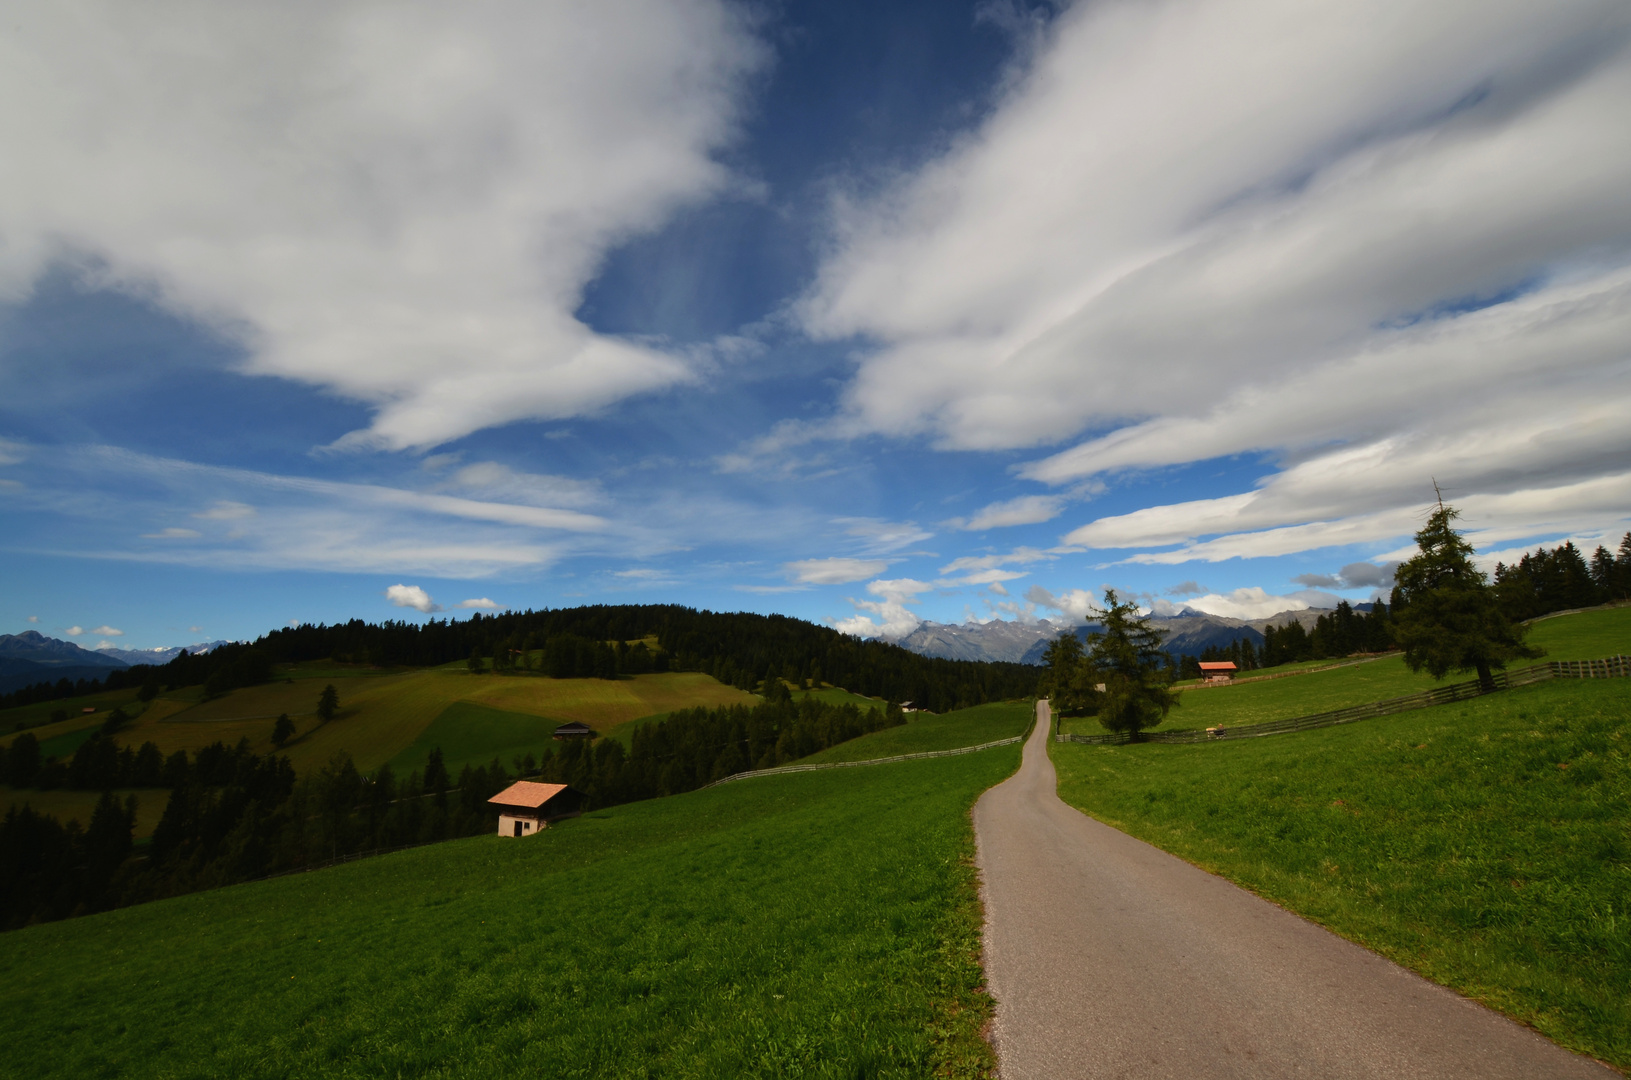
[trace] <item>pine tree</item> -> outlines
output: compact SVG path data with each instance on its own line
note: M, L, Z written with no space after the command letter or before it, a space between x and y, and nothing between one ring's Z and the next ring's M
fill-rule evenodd
M1165 635L1138 616L1136 605L1121 602L1113 589L1107 589L1099 616L1105 629L1088 635L1085 679L1092 682L1092 689L1085 692L1090 706L1104 728L1137 736L1142 729L1159 725L1179 699L1168 687L1163 676L1165 655L1160 648Z
M320 697L317 709L317 714L324 723L331 721L337 713L339 702L337 692L332 684L327 684Z
M1494 690L1493 670L1504 668L1510 659L1539 657L1539 651L1523 643L1525 628L1509 620L1483 574L1472 564L1473 547L1452 526L1459 512L1440 501L1423 528L1414 536L1420 552L1397 568L1393 610L1395 639L1404 651L1404 659L1413 672L1425 669L1437 680L1452 671L1476 671L1482 687Z

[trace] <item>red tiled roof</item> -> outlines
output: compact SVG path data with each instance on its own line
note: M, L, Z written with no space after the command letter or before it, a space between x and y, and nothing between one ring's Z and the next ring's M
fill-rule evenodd
M488 800L491 803L518 807L539 808L556 795L568 787L564 784L550 784L522 781L518 781Z
M1200 670L1204 672L1213 671L1217 672L1232 671L1237 670L1237 665L1232 662L1201 662L1199 665Z

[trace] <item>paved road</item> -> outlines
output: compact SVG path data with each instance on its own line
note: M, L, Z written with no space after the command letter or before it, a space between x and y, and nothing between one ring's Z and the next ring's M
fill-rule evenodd
M1605 1078L1619 1075L1210 874L1080 814L1055 797L1055 771L1045 752L1049 726L1045 702L1018 774L981 797L974 813L986 908L986 971L997 1006L993 1036L1004 1080L1068 1080L1091 1077L1392 1078Z

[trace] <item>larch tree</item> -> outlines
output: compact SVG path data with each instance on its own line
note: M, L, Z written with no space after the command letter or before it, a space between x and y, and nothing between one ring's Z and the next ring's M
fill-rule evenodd
M1493 673L1514 659L1538 657L1541 651L1524 643L1525 627L1509 620L1483 573L1472 563L1474 547L1453 528L1459 512L1440 500L1423 528L1415 536L1419 553L1397 568L1393 596L1394 637L1412 671L1426 670L1437 680L1452 672L1476 671L1480 684L1487 690L1495 689Z

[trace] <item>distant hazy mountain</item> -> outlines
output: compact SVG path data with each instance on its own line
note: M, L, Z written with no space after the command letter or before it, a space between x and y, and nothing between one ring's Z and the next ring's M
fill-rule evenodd
M131 666L144 665L163 665L184 652L191 654L206 653L231 642L224 640L217 640L211 642L194 644L182 647L155 648L146 650L124 650L111 647L105 647L95 650L97 654L118 659Z
M129 667L125 661L84 649L73 643L51 638L34 631L27 631L18 635L0 635L0 692L9 692L34 683L62 679L101 678L111 670Z
M195 653L208 652L229 642L222 640L185 646L144 650L125 650L108 647L95 650L87 650L74 643L52 638L35 631L28 631L17 635L0 635L0 693L7 693L41 682L55 682L60 679L101 679L111 670L122 669L141 664L165 664L182 652Z
M1033 650L1039 658L1046 645L1069 626L1046 621L1028 623L994 620L986 623L945 624L925 622L896 643L920 655L959 660L1025 662L1040 662L1023 659Z
M42 664L97 666L107 668L121 668L129 666L125 661L94 651L84 649L76 644L48 637L36 631L27 631L17 635L0 635L0 659L22 660Z

